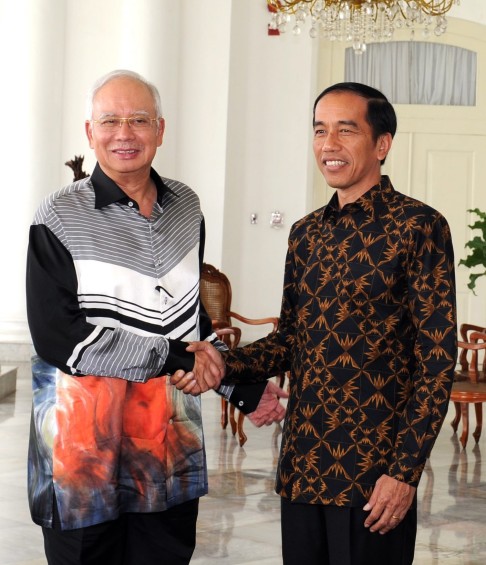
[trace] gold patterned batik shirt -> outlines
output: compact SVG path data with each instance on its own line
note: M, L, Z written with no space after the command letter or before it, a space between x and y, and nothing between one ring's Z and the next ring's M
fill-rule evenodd
M277 474L276 491L295 502L344 506L364 506L377 480L383 473L416 486L446 414L456 356L456 333L454 259L450 230L444 217L432 208L395 190L385 175L378 184L356 201L339 209L336 194L327 205L295 223L291 230L286 262L282 307L278 332L245 347L226 353L227 371L226 382L256 381L282 370L290 370L290 393Z

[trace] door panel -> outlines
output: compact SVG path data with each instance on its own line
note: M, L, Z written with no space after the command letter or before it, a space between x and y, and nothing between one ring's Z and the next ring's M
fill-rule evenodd
M463 266L458 266L459 260L467 255L465 244L473 235L468 226L477 218L466 210L473 208L486 209L486 191L483 186L486 176L486 136L450 135L428 133L424 134L414 134L411 176L411 183L414 188L413 195L441 211L448 220L451 228L456 258L456 276L458 300L458 323L467 321L471 323L486 324L486 307L484 298L486 293L486 280L480 279L477 284L477 297L467 287L470 270Z

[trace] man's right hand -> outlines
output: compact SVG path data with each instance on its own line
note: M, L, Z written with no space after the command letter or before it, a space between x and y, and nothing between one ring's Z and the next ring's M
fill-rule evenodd
M182 370L178 370L171 377L170 382L177 388L185 393L196 396L210 389L217 389L220 385L222 379L225 373L225 366L221 355L218 350L208 342L203 341L191 343L185 350L195 353L195 363L192 371L186 373Z

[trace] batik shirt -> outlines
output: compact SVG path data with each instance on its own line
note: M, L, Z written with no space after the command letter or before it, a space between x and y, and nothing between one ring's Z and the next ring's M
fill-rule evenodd
M278 333L226 354L228 382L255 380L283 370L290 370L290 393L278 467L276 489L279 494L295 502L354 507L362 507L369 498L377 480L383 473L416 487L446 413L456 358L456 333L454 260L449 227L443 216L428 206L394 190L387 177L382 177L381 182L356 201L339 209L336 193L327 205L297 222L291 229L285 269L283 299Z
M33 406L29 456L29 501L34 522L50 528L54 491L63 530L83 527L117 518L122 512L156 512L207 493L207 479L199 398L184 394L171 385L166 375L176 368L192 369L194 358L184 351L188 341L213 337L209 321L201 315L199 301L199 271L202 254L203 219L196 194L181 182L160 178L155 171L150 172L158 194L150 219L140 215L137 204L97 167L92 176L74 183L46 199L38 209L30 233L27 276L27 298L29 323L37 355L33 360Z

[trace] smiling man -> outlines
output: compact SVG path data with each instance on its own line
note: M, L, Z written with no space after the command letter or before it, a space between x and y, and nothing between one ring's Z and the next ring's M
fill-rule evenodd
M352 91L331 91L316 102L314 109L314 151L317 164L329 185L336 189L340 207L355 201L379 181L381 176L380 167L390 150L396 127L388 106L377 101L369 102ZM368 112L374 112L376 116L384 114L379 123L375 125L371 121L375 116L368 118Z
M92 175L68 186L46 198L37 211L30 230L27 276L27 303L29 324L36 353L33 359L33 406L29 456L29 500L33 521L42 526L48 565L187 565L194 550L199 497L208 492L200 400L182 393L169 383L169 375L180 369L204 375L204 390L218 387L225 369L220 354L209 342L221 348L199 299L199 279L204 247L204 221L197 195L183 183L159 176L151 164L165 133L158 90L137 73L115 70L97 81L88 95L86 133L98 161ZM264 382L236 393L231 400L252 413L265 389ZM193 353L185 350L191 340L206 340L206 348ZM271 419L281 420L285 409L275 412L273 402Z
M410 565L413 560L417 524L416 488L446 413L456 359L456 336L454 258L449 227L443 216L431 207L396 191L381 171L397 127L394 109L382 93L361 83L339 83L324 90L314 103L313 144L317 165L330 186L337 189L328 204L295 223L290 233L278 332L245 347L225 353L226 371L225 384L262 379L269 373L290 370L289 398L277 474L276 491L281 495L283 563L289 565ZM189 393L194 388L188 375L176 382Z

